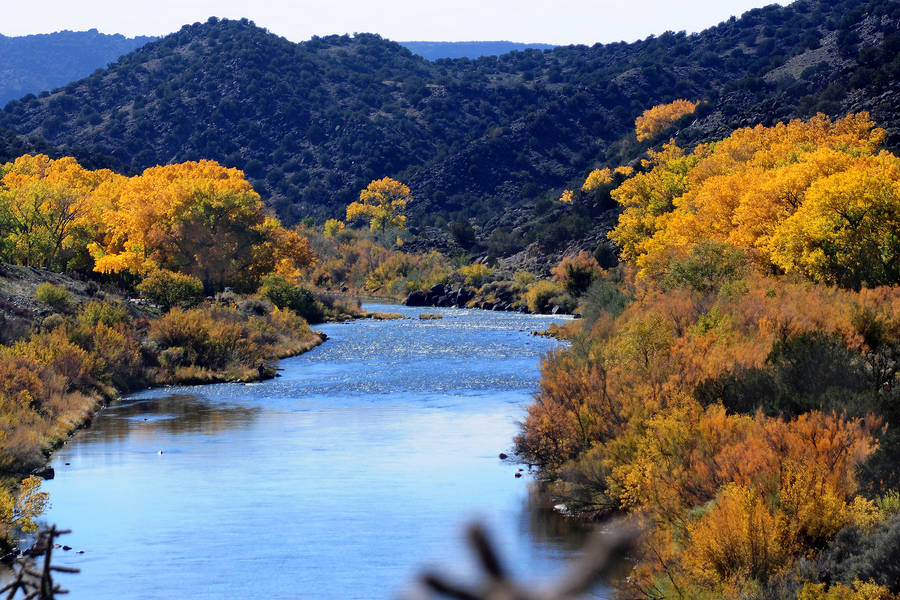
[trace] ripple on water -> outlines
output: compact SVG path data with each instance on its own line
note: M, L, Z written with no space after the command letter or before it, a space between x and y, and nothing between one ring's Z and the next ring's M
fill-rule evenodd
M74 600L193 598L384 598L394 596L425 562L465 570L468 560L459 532L465 521L477 515L488 523L517 571L531 578L553 573L574 550L543 511L527 504L526 480L513 477L517 467L496 459L508 447L539 380L538 359L558 343L529 335L559 318L441 309L443 320L418 321L419 308L371 306L371 310L402 312L414 318L396 321L361 321L321 326L331 339L311 352L280 363L282 377L255 385L229 384L149 390L116 402L53 457L57 478L44 484L54 504L46 519L74 531L66 543L86 554L61 553L60 562L83 570L63 581Z

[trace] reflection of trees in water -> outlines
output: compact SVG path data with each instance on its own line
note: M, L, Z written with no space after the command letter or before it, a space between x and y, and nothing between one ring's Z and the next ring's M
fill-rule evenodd
M260 411L259 408L243 407L211 402L204 397L192 394L173 394L167 396L147 398L127 398L118 400L110 404L93 426L95 434L105 439L122 439L134 433L149 433L160 431L172 434L185 433L214 433L247 426L253 422Z
M540 482L533 482L528 485L529 491L526 497L525 506L522 512L523 529L527 528L536 542L571 551L576 551L582 548L592 529L590 525L579 519L566 517L553 509L554 502Z

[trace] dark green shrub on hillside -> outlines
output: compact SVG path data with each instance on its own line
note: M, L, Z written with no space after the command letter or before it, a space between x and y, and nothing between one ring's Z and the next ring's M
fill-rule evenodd
M146 277L136 288L141 295L159 306L166 312L174 307L188 308L197 304L203 299L203 284L198 278L191 276L162 269L158 269Z
M688 255L680 260L674 260L670 263L665 280L666 288L686 288L701 292L705 292L717 289L726 282L741 278L749 272L749 262L742 251L728 244L710 241L694 246Z
M751 414L760 409L768 415L790 418L811 410L846 411L853 415L862 415L872 410L871 379L867 374L861 355L847 348L842 338L821 332L808 332L777 342L770 353L765 366L738 371L701 383L695 391L695 396L703 405L720 401L731 412Z
M900 592L900 514L895 514L890 518L876 526L875 530L868 534L855 527L848 527L841 531L820 557L823 573L830 581L839 581L850 585L854 580L871 581L889 588L895 594Z
M617 317L633 299L622 291L619 284L622 275L620 271L612 271L606 275L598 278L592 283L580 300L580 306L583 316L587 323L593 323L605 312Z

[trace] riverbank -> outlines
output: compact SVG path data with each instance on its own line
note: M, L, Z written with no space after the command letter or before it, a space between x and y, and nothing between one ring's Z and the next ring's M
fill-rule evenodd
M321 344L327 337L311 329L306 321L289 309L278 309L263 298L231 295L206 301L190 309L174 308L160 316L148 304L129 302L109 291L104 292L67 277L37 269L5 266L2 282L3 306L17 315L19 330L31 329L0 348L0 414L4 431L0 443L0 475L5 483L1 492L15 506L5 527L28 525L21 517L26 512L15 492L20 482L35 474L45 479L54 475L46 466L49 456L77 431L90 425L100 409L115 397L150 387L173 385L258 381L276 376L275 360L304 353ZM58 298L64 298L52 307L34 298L48 276ZM336 319L354 318L366 314L357 308L336 304L330 308ZM9 551L14 541L4 534L0 549Z
M494 533L511 568L533 580L555 574L578 549L582 538L558 517L530 504L527 477L515 478L519 466L497 460L497 453L507 448L538 381L538 360L559 343L529 335L558 319L508 313L447 309L440 320L420 320L423 310L399 306L363 304L369 312L401 312L403 320L386 321L363 319L320 326L330 339L316 350L278 363L280 377L257 383L165 388L145 391L112 402L92 424L52 456L57 478L44 484L54 503L44 518L74 531L65 541L74 550L55 554L63 564L83 571L62 581L73 600L122 598L284 596L285 590L302 589L310 598L397 597L424 563L452 567L466 564L467 547L458 538L463 523L476 514ZM266 577L247 580L246 572L264 573Z

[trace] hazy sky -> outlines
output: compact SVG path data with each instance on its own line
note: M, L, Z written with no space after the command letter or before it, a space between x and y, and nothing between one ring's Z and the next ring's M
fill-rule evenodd
M141 0L28 0L8 3L4 10L0 34L13 35L96 28L105 33L158 35L173 32L184 24L205 20L210 16L235 18L246 17L275 33L294 41L335 33L372 32L396 41L435 40L449 41L492 40L557 43L561 44L630 41L669 30L698 31L750 9L774 3L766 0L362 0L311 1L307 0Z

